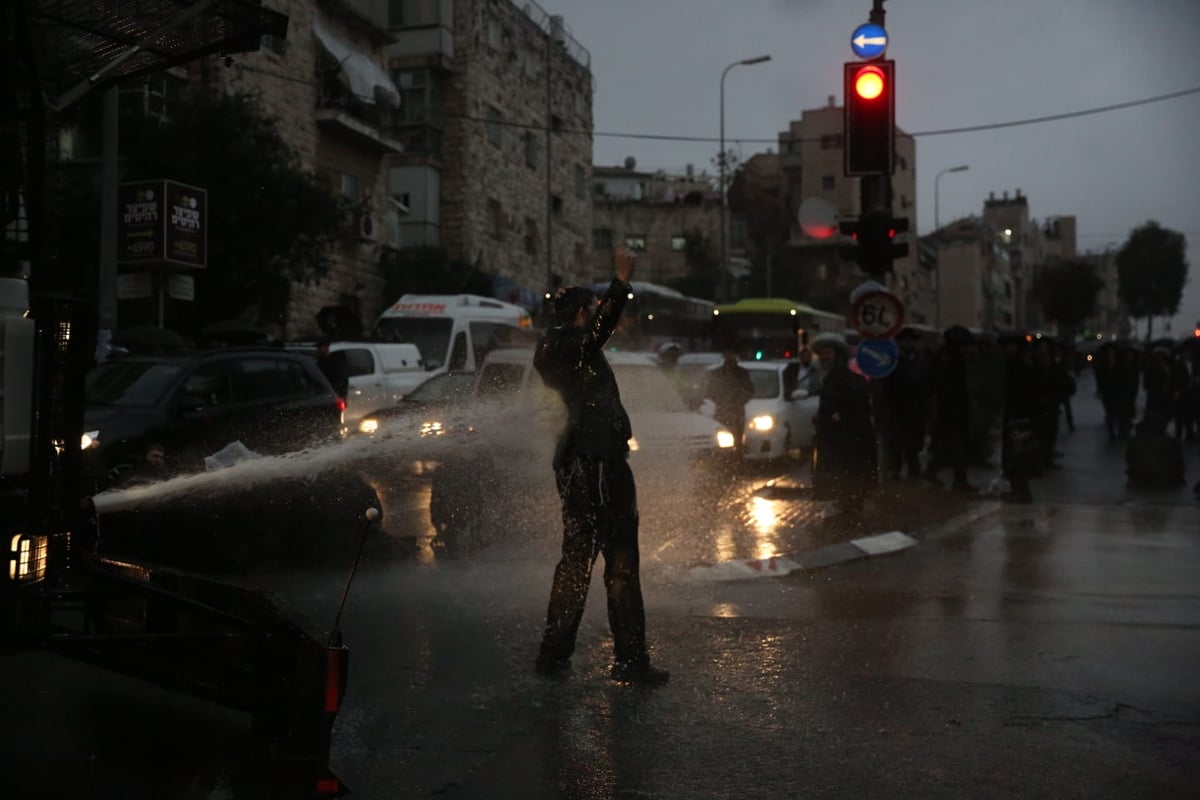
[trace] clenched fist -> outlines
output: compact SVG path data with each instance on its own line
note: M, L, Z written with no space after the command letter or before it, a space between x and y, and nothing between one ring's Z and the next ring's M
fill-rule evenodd
M637 255L630 248L622 246L616 249L615 254L615 276L623 282L628 283L631 279L635 268Z

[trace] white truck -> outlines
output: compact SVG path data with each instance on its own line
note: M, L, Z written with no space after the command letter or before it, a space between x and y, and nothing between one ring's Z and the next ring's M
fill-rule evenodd
M535 344L538 337L533 330L530 314L521 306L477 295L419 295L407 294L382 313L373 330L372 339L381 342L408 343L417 345L427 375L447 371L475 371L481 366L485 356L496 348Z
M361 417L375 410L391 406L430 376L425 369L417 345L408 343L339 341L330 343L330 356L341 360L348 380L348 393L343 417L346 427L353 429Z

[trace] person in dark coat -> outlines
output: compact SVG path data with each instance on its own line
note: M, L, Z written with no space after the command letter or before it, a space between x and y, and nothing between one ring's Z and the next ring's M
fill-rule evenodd
M973 493L978 490L968 482L967 467L969 456L971 421L971 401L967 376L967 359L973 354L975 347L975 336L963 326L952 326L943 333L944 344L931 366L932 437L931 446L932 456L924 474L930 482L939 483L938 474L942 467L949 466L953 469L953 490Z
M816 436L816 460L814 470L814 488L818 499L835 499L842 514L853 523L860 523L865 495L877 479L877 443L871 413L867 383L849 369L849 347L841 334L823 333L814 339L811 346L819 362L822 378L819 406L815 420Z
M1121 433L1120 422L1119 359L1119 353L1115 345L1111 342L1101 345L1096 351L1093 363L1093 369L1097 391L1104 410L1106 428L1110 441L1116 440Z
M746 422L745 406L754 396L754 387L749 372L738 364L737 352L725 351L721 365L710 372L706 385L705 396L713 401L715 407L714 418L734 434L740 450L744 437Z
M1131 434L1135 417L1141 372L1141 359L1137 350L1127 344L1118 347L1119 361L1114 380L1114 390L1117 406L1119 438L1123 440L1128 439Z
M1034 429L1034 420L1039 410L1037 399L1040 376L1032 360L1028 343L1021 334L1009 334L1000 339L1005 353L1004 396L1002 430L1002 472L1010 487L1010 491L1001 497L1005 500L1022 503L1033 502L1029 478L1042 464L1040 443Z
M344 399L348 398L349 379L343 357L335 355L330 351L330 340L321 338L316 344L315 358L319 367L339 397Z
M554 302L557 326L549 330L535 352L534 366L548 387L560 394L569 417L558 440L553 462L564 527L561 558L555 570L544 633L534 668L542 675L560 674L569 667L596 557L603 553L609 622L614 642L614 661L609 676L616 681L656 685L668 681L667 671L651 666L646 641L644 608L639 576L638 513L634 477L627 461L632 433L629 418L621 402L617 382L602 349L615 329L628 297L636 257L624 247L617 251L615 277L602 298L582 286L559 289Z
M921 453L924 448L928 407L928 379L926 365L918 349L919 335L911 328L904 328L897 335L896 339L900 349L900 356L895 370L881 381L884 412L883 426L886 444L885 450L888 475L894 482L900 479L902 467L907 469L908 479L918 479L921 474Z

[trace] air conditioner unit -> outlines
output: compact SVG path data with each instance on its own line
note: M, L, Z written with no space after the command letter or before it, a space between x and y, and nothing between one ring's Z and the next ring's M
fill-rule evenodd
M370 214L366 212L360 212L356 215L355 224L355 229L360 240L366 242L375 242L375 226Z

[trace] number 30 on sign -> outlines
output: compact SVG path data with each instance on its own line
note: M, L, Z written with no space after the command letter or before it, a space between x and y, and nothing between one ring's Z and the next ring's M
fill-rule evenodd
M851 309L851 323L855 330L866 338L875 339L892 338L904 326L904 305L894 294L884 291L874 291L862 295L855 300Z

